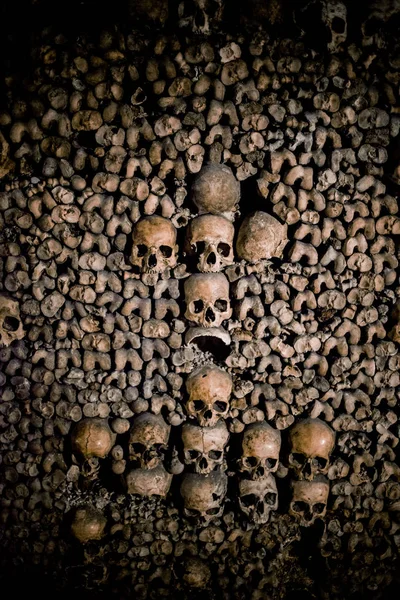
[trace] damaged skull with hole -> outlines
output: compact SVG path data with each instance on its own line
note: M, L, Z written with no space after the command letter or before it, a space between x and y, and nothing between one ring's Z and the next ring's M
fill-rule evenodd
M24 336L24 332L20 314L19 303L11 298L7 296L0 294L0 347L4 346L8 346L15 340L21 340Z
M325 475L328 471L330 464L330 456L335 446L335 433L325 422L317 418L315 419L309 418L301 421L290 429L289 435L290 453L288 459L288 465L293 471L299 480L304 479L310 481L319 475Z
M326 513L329 494L329 483L324 476L318 476L316 480L312 481L294 481L291 483L292 491L292 497L289 508L289 514L296 518L301 526L306 527L314 524L316 520L325 517Z
M225 448L229 439L229 433L224 421L219 421L214 427L202 427L188 423L184 424L182 428L183 456L183 460L184 464L196 473L206 475L214 471L226 469L225 456Z
M269 474L264 477L256 480L256 481L245 479L240 480L239 485L239 505L241 510L247 517L250 523L258 525L268 523L271 512L276 511L278 507L278 493L275 479L273 475Z
M268 474L276 472L279 466L279 458L281 446L281 434L264 421L247 426L243 434L242 447L242 455L239 461L239 470L247 477L254 480L265 478Z
M96 418L86 418L77 423L72 432L71 439L71 445L74 455L81 464L81 474L88 479L93 479L97 478L100 468L100 460L105 459L108 455L113 447L115 442L116 436L111 430L106 419Z
M228 279L221 273L209 273L205 274L195 274L189 277L185 282L184 286L186 307L185 316L191 322L203 327L220 327L223 322L231 317L232 311L230 304Z
M170 426L166 423L161 415L156 415L149 413L143 413L136 417L130 430L129 443L129 459L133 466L145 469L152 469L160 464L165 456L168 446L168 441L170 433Z
M214 427L220 419L226 418L228 414L230 406L230 399L232 391L232 380L229 374L225 371L213 365L207 365L197 369L191 373L186 382L186 388L188 395L188 399L186 403L186 411L189 417L197 420L201 427Z
M177 232L170 220L156 215L152 215L139 220L135 225L133 231L133 241L131 257L131 263L136 268L139 273L150 274L158 274L162 273L167 269L175 267L177 262L177 255L178 247L176 243Z
M322 21L328 32L329 41L327 45L329 52L337 52L341 44L342 44L346 41L347 35L347 8L344 2L340 0L323 0L322 5L322 14L321 12Z
M205 523L222 515L224 507L224 500L227 490L227 476L222 472L212 472L208 476L192 473L185 474L180 488L180 492L183 499L185 516L200 519Z
M229 220L222 216L206 214L195 218L190 223L186 231L185 250L187 255L192 258L197 256L197 267L199 271L204 273L211 272L218 272L227 266L232 265L234 260L233 249L234 227Z

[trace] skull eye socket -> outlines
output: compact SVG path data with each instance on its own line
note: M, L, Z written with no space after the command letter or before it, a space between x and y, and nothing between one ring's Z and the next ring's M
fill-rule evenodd
M323 503L317 503L313 505L313 512L317 514L321 514L324 512L326 505Z
M216 401L213 406L215 412L219 413L223 413L226 411L227 407L227 403L223 401Z
M187 453L190 459L192 460L196 460L200 456L200 452L195 450L189 450Z
M162 245L161 247L160 245L160 250L164 258L170 258L172 255L172 248L168 246Z
M257 502L257 498L256 498L255 494L248 494L241 497L241 502L244 507L248 507L255 506Z
M249 456L251 457L246 457L243 461L245 466L248 468L253 468L257 466L258 464L258 459L255 457Z
M147 246L142 244L141 244L137 246L137 253L138 257L144 257L147 252Z
M226 300L219 298L221 299L217 299L214 305L215 308L220 312L224 312L227 310L228 304Z
M217 515L219 513L220 509L219 507L213 507L215 508L211 508L206 511L206 514L212 516Z
M196 517L200 516L200 511L196 509L189 509L185 508L187 516Z
M208 453L208 457L212 460L219 460L222 456L222 452L220 451L212 450Z
M131 445L131 450L132 450L134 454L143 454L146 450L146 446L140 443L134 443L132 444Z
M224 257L228 257L230 253L230 248L229 244L221 242L221 243L218 244L217 248L220 255Z
M315 462L316 462L319 469L325 469L326 465L327 465L327 461L325 458L319 457L315 457Z
M194 409L196 412L202 410L205 406L205 404L203 400L194 400L193 403Z
M201 313L204 309L204 304L202 300L197 300L193 302L193 313L197 314Z
M277 459L269 458L267 458L265 462L267 468L272 469L277 465Z
M267 505L271 506L275 505L276 501L276 493L272 492L267 492L264 497L264 500Z
M292 504L292 508L294 511L295 512L300 513L304 513L308 511L309 510L309 506L306 502L298 501L297 501Z
M198 241L197 243L192 246L192 249L194 245L194 249L196 253L197 252L200 255L204 253L205 249L205 242L203 241Z
M300 465L304 465L306 463L306 459L307 460L305 455L298 453L293 453L292 455L293 461Z
M20 323L18 319L13 317L7 316L6 316L3 322L3 327L6 331L13 332L17 331Z

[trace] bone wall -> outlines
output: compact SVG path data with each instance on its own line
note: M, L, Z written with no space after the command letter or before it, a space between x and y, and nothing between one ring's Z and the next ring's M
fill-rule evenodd
M400 470L398 453L399 343L399 61L396 25L399 16L395 2L373 3L358 22L342 2L326 1L299 4L293 13L280 2L252 3L233 21L232 9L221 2L139 2L130 15L148 24L135 29L122 25L69 37L58 28L43 29L32 45L32 68L24 77L8 65L0 111L0 251L2 272L0 299L0 502L1 570L17 584L23 574L58 591L113 594L119 598L295 598L385 598L398 588ZM304 25L312 14L315 33Z

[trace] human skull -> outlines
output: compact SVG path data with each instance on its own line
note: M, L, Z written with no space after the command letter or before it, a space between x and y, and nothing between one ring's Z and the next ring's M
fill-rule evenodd
M136 417L130 430L129 445L129 459L134 465L144 469L152 469L158 465L162 460L167 448L170 431L170 426L166 423L161 415L155 415L151 413L143 413Z
M234 226L229 220L221 216L207 214L194 218L190 223L187 229L185 244L185 250L188 256L192 256L197 255L198 259L197 267L200 272L219 272L225 267L232 264L234 260L233 251Z
M236 250L238 257L252 263L265 259L269 259L275 257L280 258L288 241L286 224L282 224L275 218L267 213L260 211L256 211L245 218L239 230L236 246Z
M256 480L241 479L239 483L239 505L242 512L247 515L250 522L257 525L267 523L270 517L271 512L277 510L278 506L278 492L274 476L269 473L266 477Z
M182 567L182 574L180 578L191 588L203 588L207 586L211 577L211 573L209 568L207 564L199 558L195 557L187 557Z
M89 479L93 479L97 476L100 466L99 459L104 459L110 452L115 442L116 437L111 430L106 419L96 418L85 418L77 423L72 432L71 437L71 445L73 453L82 461L82 474Z
M345 4L342 0L323 0L322 5L322 21L329 31L330 40L327 45L329 51L333 52L337 51L339 47L347 38L347 8Z
M214 427L201 427L188 423L183 425L182 431L183 453L184 464L192 468L196 473L205 475L222 468L224 461L224 450L229 438L229 433L225 424L223 421L219 421Z
M21 340L24 336L24 332L22 322L20 316L19 303L15 300L0 293L0 347L4 346L8 346L15 340Z
M170 220L156 215L141 218L135 225L133 231L133 243L131 257L131 263L142 273L154 274L163 272L167 268L171 268L176 266L177 258L176 254L178 249L176 242L177 232Z
M219 327L223 321L230 318L232 314L232 310L230 306L229 291L229 282L223 273L205 273L191 275L185 282L184 286L186 306L185 316L188 320L204 327Z
M325 517L329 493L329 483L323 476L319 476L315 481L292 481L292 497L289 509L289 513L296 518L301 526L309 526L313 524L317 518L321 518Z
M232 381L230 375L225 371L213 365L207 365L195 370L190 374L186 382L186 388L188 395L188 399L186 405L186 409L189 416L196 419L202 427L214 427L220 419L226 417L228 413L230 405L230 398L232 391Z
M292 427L289 433L290 452L288 462L290 468L294 470L298 479L312 480L318 475L324 475L328 472L330 461L330 457L335 445L335 435L333 430L323 421L317 418L315 419L308 418L301 421Z
M71 524L71 532L76 539L82 543L86 543L92 540L99 540L103 536L107 521L103 514L93 507L89 505L87 506L79 506L74 510L73 517Z
M199 210L200 214L208 213L216 215L221 214L228 216L232 216L237 207L240 197L240 185L233 174L232 170L225 164L208 163L200 171L196 177L191 188L192 200Z
M152 469L134 469L129 472L126 477L126 483L127 493L144 496L151 496L155 495L163 497L167 495L170 488L173 476L165 470L162 464L159 464L158 466Z
M240 461L240 471L254 480L265 478L269 474L277 471L279 464L279 457L281 445L281 434L264 421L263 422L251 424L244 431L242 445L242 455Z
M180 488L180 492L184 502L184 514L188 517L200 517L205 521L209 521L214 518L220 517L223 512L223 503L227 490L227 476L222 472L213 472L206 476L198 474L190 473L185 474Z

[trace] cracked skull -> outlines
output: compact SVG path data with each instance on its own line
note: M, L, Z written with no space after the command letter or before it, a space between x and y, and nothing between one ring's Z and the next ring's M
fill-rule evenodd
M198 270L205 273L210 272L219 272L225 267L232 264L234 260L233 251L234 226L229 220L221 216L207 214L194 218L189 224L186 235L185 249L188 256L197 256L198 260L197 266Z
M265 477L254 481L246 479L242 479L239 483L239 505L242 512L247 515L250 522L257 524L262 524L267 523L270 517L270 513L277 510L278 506L278 493L275 478L270 474Z
M207 476L198 474L190 473L185 474L180 488L180 492L184 503L184 514L188 517L200 517L205 521L209 521L214 518L221 516L223 512L224 500L227 490L227 476L221 472L213 472Z
M158 465L163 459L167 448L170 431L170 426L166 423L161 415L156 415L149 413L143 413L136 417L130 430L129 445L129 460L136 466L146 469L152 469Z
M108 424L107 420L99 418L86 418L77 423L72 432L71 443L73 453L83 461L82 468L82 472L86 477L95 478L100 467L99 459L104 459L110 452L115 442L115 437Z
M279 464L279 457L281 445L281 434L264 421L263 422L251 424L244 430L242 445L242 456L240 460L240 471L254 480L263 478L269 474L277 471Z
M24 336L24 332L20 316L19 303L8 296L0 295L0 346L8 346L15 340L21 340Z
M230 398L232 391L232 381L230 376L226 371L214 366L207 365L198 369L191 373L186 382L186 389L189 396L186 405L187 414L191 417L197 419L198 423L203 427L214 427L220 419L227 416L230 406Z
M289 509L289 513L296 518L301 526L309 526L313 524L317 518L323 518L326 513L329 491L329 483L323 476L319 476L315 481L292 481L292 497Z
M186 280L184 285L186 308L185 317L190 321L203 327L219 327L223 321L230 318L232 313L229 296L229 282L223 273L209 273L207 274L195 274L191 276Z
M193 469L195 473L206 475L222 467L224 463L224 450L229 438L229 433L225 424L223 421L219 421L214 427L201 427L187 423L182 427L182 436L184 464Z
M176 266L177 258L176 254L178 247L176 243L177 232L173 224L168 219L154 215L139 220L135 225L133 231L133 243L131 257L131 263L138 269L140 273L161 273L166 269Z
M233 174L232 170L225 164L208 163L200 171L196 177L191 188L192 200L199 210L200 214L208 213L211 214L224 214L229 217L236 209L240 198L240 185Z
M309 418L301 421L292 428L289 433L290 452L288 461L290 469L293 469L298 479L312 480L318 475L325 475L329 469L330 457L335 445L335 435L333 430L323 421L317 418L313 419Z

